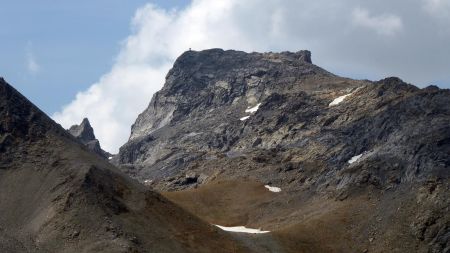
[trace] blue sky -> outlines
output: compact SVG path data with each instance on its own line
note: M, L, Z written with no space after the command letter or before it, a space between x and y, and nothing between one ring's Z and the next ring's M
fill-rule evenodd
M47 113L52 114L73 99L78 92L87 88L106 72L110 69L120 48L120 44L130 33L130 22L137 8L149 2L145 0L79 0L75 1L63 0L41 0L37 1L23 0L0 0L0 65L0 75ZM187 4L188 0L159 0L151 2L164 8L181 8ZM29 66L30 60L34 61L35 66Z

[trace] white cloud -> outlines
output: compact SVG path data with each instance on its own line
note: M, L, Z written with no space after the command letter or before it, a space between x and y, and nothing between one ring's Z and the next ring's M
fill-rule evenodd
M81 121L84 116L89 118L103 147L110 152L117 152L120 145L124 144L129 136L131 126L137 117L147 106L154 92L160 89L164 82L164 78L177 56L188 49L199 50L216 47L249 51L276 51L310 49L313 54L313 61L319 65L342 74L356 73L363 78L379 78L395 74L414 82L429 82L431 78L447 80L450 54L438 49L448 46L450 39L446 37L439 40L423 39L434 36L434 30L424 26L417 26L408 30L406 21L416 17L413 12L406 13L405 7L419 9L423 8L422 3L411 3L407 0L396 2L386 0L374 1L346 0L342 1L326 0L294 0L290 1L278 0L195 0L184 9L167 11L150 4L144 6L137 11L132 21L132 34L123 42L121 50L112 69L87 90L79 93L74 100L52 117L66 128ZM400 31L403 37L395 40L376 40L381 37L393 35ZM371 13L401 13L402 17L409 13L409 19L402 20L399 16L392 14L371 15ZM355 25L376 31L368 34L365 29L355 29ZM355 8L360 5L364 5L367 9ZM424 56L429 60L423 63Z
M398 31L402 30L403 24L401 18L395 15L391 14L384 14L377 16L371 16L368 10L358 7L353 10L352 17L353 21L355 25L368 28L373 30L377 32L378 34L391 36L398 32Z
M189 48L200 49L219 46L233 45L242 35L234 32L234 25L223 21L228 19L230 9L237 2L229 1L198 1L186 10L179 12L162 10L153 5L149 4L138 10L132 22L134 33L123 43L123 47L112 70L101 78L99 82L93 85L86 91L80 92L70 104L64 107L62 111L54 114L53 118L67 128L72 124L80 122L83 117L88 117L102 146L108 151L117 152L120 145L124 144L129 135L131 125L139 114L146 108L154 92L160 89L164 82L164 78L176 57Z
M431 15L438 18L450 19L450 0L422 0L424 9Z
M450 1L448 0L423 0L424 4L424 6L428 11L433 12L438 12L442 10L447 11L449 10L450 6Z
M36 58L32 50L32 46L31 43L28 43L26 55L26 66L29 73L35 75L33 74L37 74L39 72L41 68L39 64L37 63Z

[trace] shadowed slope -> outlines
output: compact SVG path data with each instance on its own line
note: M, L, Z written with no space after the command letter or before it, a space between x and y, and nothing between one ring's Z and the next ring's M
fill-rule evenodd
M9 85L1 78L0 83L0 248L3 252L248 252L226 234L214 227L201 221L170 202L159 194L149 191L143 186L125 176L110 164L89 151Z

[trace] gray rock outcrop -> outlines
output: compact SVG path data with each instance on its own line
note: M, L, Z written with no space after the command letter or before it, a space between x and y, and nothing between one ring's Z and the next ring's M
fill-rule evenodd
M95 137L94 131L88 119L84 118L81 123L80 125L75 125L71 126L68 130L69 133L86 146L90 150L97 154L106 159L109 159L112 155L101 148L99 140Z

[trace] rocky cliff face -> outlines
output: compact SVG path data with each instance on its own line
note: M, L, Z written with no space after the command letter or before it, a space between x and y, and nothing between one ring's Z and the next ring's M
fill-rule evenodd
M164 177L172 174L169 170L175 172L185 165L184 160L191 160L204 152L215 151L228 152L235 145L241 133L240 128L248 123L244 118L257 112L245 110L260 105L267 99L281 95L295 94L301 91L315 92L316 87L314 83L322 79L339 80L327 87L329 92L335 92L333 87L344 87L350 90L357 87L363 83L337 77L311 63L310 52L302 51L295 53L256 53L248 54L243 52L214 49L202 52L187 51L176 61L172 70L168 73L166 83L161 91L155 94L148 108L140 115L133 126L129 143L122 147L118 160L119 164L131 164L147 168L143 170L143 175L160 169L149 169L153 166L161 168L171 159L174 163L167 166L168 170L161 170ZM169 158L161 160L162 157Z
M248 179L277 186L290 193L286 201L313 201L321 198L352 202L358 196L378 196L377 208L384 204L379 213L370 213L373 225L377 224L376 215L380 215L384 221L395 220L393 213L397 207L404 220L395 223L408 229L394 228L387 223L371 233L399 233L416 234L413 238L386 237L368 247L387 250L441 252L449 247L448 184L450 160L450 91L432 87L420 89L397 78L389 78L378 81L356 80L336 76L313 64L309 51L274 53L249 53L213 49L200 52L189 51L180 56L168 74L163 89L154 95L148 107L138 118L132 128L130 139L121 149L114 161L128 174L161 190L181 190L219 181ZM391 200L396 198L414 208L403 210ZM281 227L281 223L262 223L262 217L255 224ZM302 213L280 203L289 210L295 218ZM286 211L274 207L272 214L279 212L286 216ZM411 249L403 245L406 240L412 244Z
M88 149L99 155L104 158L107 159L111 157L111 154L105 151L101 148L99 140L95 137L94 131L88 119L84 118L81 123L80 125L75 125L71 126L68 130L70 134L74 136L75 138L88 147Z
M294 83L288 84L296 79L315 74L328 74L324 71L311 64L310 52L304 51L293 53L271 54L248 54L236 51L225 51L218 49L200 53L188 51L179 58L167 76L167 80L163 89L154 96L148 109L141 114L132 127L131 140L137 139L157 130L171 122L180 120L195 112L207 109L222 108L220 107L245 103L251 105L256 105L259 99L281 89L287 90ZM272 80L277 79L276 85ZM281 85L286 87L276 87Z

